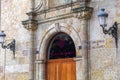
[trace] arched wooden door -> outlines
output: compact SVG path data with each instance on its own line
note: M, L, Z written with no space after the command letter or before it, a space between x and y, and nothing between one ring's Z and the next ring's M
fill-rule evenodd
M50 45L49 43L48 54L48 59L46 69L47 67L47 75L46 73L47 80L76 80L76 63L73 59L73 57L77 56L76 55L75 46L73 40L72 41L71 37L64 33L60 33L56 35L51 39Z

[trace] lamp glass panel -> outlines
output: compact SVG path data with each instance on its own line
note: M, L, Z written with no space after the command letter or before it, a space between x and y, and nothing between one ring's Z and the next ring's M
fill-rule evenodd
M100 26L105 27L106 25L106 17L104 16L100 16L99 18L99 22Z
M0 43L3 43L5 39L5 37L4 36L0 36Z

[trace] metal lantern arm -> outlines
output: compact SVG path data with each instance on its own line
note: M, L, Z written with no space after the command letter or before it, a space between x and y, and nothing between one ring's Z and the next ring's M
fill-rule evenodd
M115 22L112 27L110 27L107 31L104 26L102 26L103 32L104 34L108 34L113 36L114 38L115 36L118 37L116 36L118 28L117 26L117 22Z
M118 24L119 23L115 22L112 27L110 27L107 31L103 25L102 27L104 35L105 34L107 34L112 35L112 36L115 40L116 44L116 48L118 48Z
M15 39L13 39L12 42L8 43L7 45L4 43L1 44L3 49L7 49L6 48L11 50L12 52L13 50L13 57L15 60Z

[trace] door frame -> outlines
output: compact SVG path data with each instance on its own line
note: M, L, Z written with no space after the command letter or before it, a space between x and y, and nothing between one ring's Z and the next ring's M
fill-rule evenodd
M42 69L42 72L40 72L42 74L44 74L44 78L40 78L43 80L45 80L46 70L45 71L46 67L46 63L48 59L47 56L47 51L49 43L52 37L56 34L60 32L62 32L68 34L69 34L69 35L72 39L75 45L76 53L76 57L72 59L76 61L76 80L77 80L81 79L79 78L80 76L78 75L82 74L82 70L80 69L83 67L79 66L83 64L82 61L82 56L81 49L78 48L81 46L81 41L80 36L76 30L75 31L74 27L70 26L65 26L68 24L63 23L59 23L60 27L59 26L60 30L57 29L55 24L53 24L50 26L49 27L44 35L43 35L39 44L39 49L38 47L39 51L40 54L37 54L35 62L36 62L36 66L42 66L40 68L36 68L36 72L37 70L36 74L39 75L40 75L39 73L40 70ZM75 34L76 36L76 37L74 36ZM37 79L39 80L38 77ZM39 65L38 64L39 62Z

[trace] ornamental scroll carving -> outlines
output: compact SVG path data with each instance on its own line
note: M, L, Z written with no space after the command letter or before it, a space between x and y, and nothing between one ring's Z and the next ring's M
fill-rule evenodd
M74 17L76 17L80 19L90 19L93 11L93 8L92 7L88 7L84 6L86 7L80 7L73 9Z

